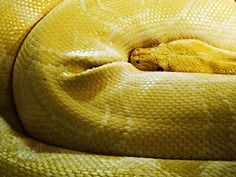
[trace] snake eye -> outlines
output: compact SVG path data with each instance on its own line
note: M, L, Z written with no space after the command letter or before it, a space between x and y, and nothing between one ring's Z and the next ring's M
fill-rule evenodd
M160 66L158 66L157 69L157 71L164 71L164 68Z
M136 60L136 62L135 60L136 64L140 64L140 60Z

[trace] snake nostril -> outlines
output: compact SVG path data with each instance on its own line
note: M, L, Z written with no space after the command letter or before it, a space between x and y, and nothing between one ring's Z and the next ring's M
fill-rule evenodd
M135 60L136 64L140 64L140 60L136 60L136 62Z

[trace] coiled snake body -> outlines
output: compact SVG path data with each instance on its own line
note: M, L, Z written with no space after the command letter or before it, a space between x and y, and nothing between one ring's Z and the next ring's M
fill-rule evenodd
M62 2L58 0L30 1L11 0L1 2L0 7L0 53L1 74L0 101L0 176L149 176L236 176L236 62L236 6L233 0L187 0L177 1L169 0L125 1L89 0L85 1L67 0Z

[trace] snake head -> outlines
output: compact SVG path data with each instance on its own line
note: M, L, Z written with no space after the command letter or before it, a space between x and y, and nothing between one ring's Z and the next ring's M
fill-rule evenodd
M164 57L166 56L160 55L161 56L156 55L154 51L156 51L156 47L152 48L136 48L133 50L132 50L130 55L129 62L137 68L144 71L170 71L168 60Z

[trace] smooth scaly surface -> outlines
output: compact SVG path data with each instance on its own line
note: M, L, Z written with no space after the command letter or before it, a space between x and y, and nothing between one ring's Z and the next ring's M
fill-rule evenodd
M0 0L0 16L1 14L0 23L0 113L8 123L16 129L20 131L21 129L14 107L12 93L12 72L15 59L23 40L32 28L44 15L58 4L62 0L47 0L43 1L21 0Z
M5 176L78 176L86 175L95 176L202 176L235 176L236 168L236 95L236 77L232 75L221 75L197 73L141 72L128 62L129 53L135 48L155 46L160 43L166 43L180 39L197 39L214 47L236 53L236 7L234 1L228 0L220 1L175 1L162 1L65 1L57 6L34 27L21 46L14 69L14 79L13 86L16 109L20 119L29 136L51 145L56 145L67 149L46 145L17 132L8 124L9 114L5 114L6 110L1 109L0 130L0 175ZM24 16L31 17L34 10L42 12L34 19L17 18L20 14L9 11L16 5L9 0L9 4L4 4L0 12L10 14L0 23L3 28L12 19L16 30L19 25L13 20L23 19L23 25L27 22L32 24L19 31L17 40L11 37L13 27L9 26L1 36L1 62L7 63L7 57L12 56L10 64L4 64L8 70L1 66L1 77L6 86L11 79L10 69L24 36L28 33L32 26L48 11L59 2L53 1L45 4L19 1L20 5L15 8ZM6 104L12 104L1 91L1 96ZM84 153L80 150L104 155L98 155ZM10 93L3 84L0 89ZM173 160L175 159L196 159L194 160ZM167 158L171 160L161 160L157 158ZM31 8L23 8L29 4Z

